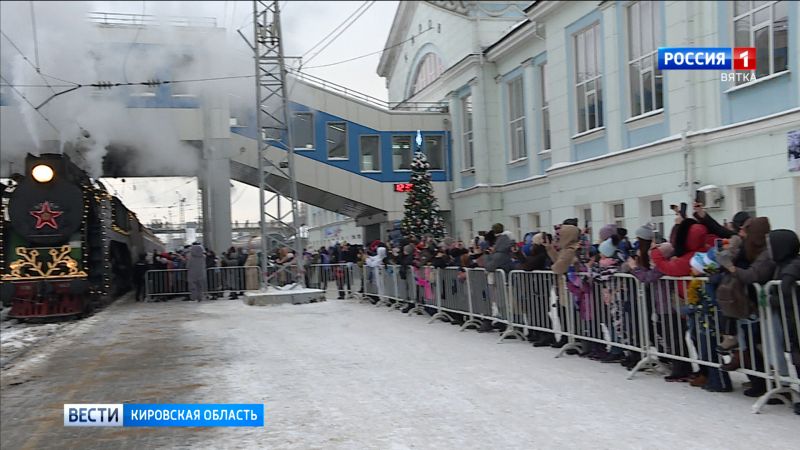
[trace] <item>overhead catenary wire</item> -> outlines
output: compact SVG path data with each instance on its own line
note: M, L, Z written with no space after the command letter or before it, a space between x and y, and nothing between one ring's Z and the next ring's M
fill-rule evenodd
M51 85L55 87L65 87L82 88L86 87L105 88L110 88L124 86L132 86L136 85L151 86L184 83L215 81L233 79L252 78L256 75L248 74L250 75L238 75L211 77L205 78L178 80L152 80L132 82L119 82L101 81L87 84L75 83L71 85ZM14 84L7 82L1 86L16 87L48 87L48 85L36 84Z
M29 105L57 132L60 134L60 130L49 120L49 118L32 104L24 94L15 87L9 84L9 87ZM7 83L9 82L0 74L0 80L4 81Z
M321 48L303 63L308 63L316 57L329 46L339 37L351 26L368 10L375 4L375 1L372 1L353 19L332 38Z
M27 56L6 33L0 30L0 35L2 35L20 55L26 63L28 63L39 75L43 80L45 84L41 87L50 87L49 83L44 77L56 79L63 82L70 83L74 85L78 85L79 84L70 81L61 79L47 74L42 72L41 71L34 62L30 60Z
M377 51L365 54L351 58L331 63L312 66L307 66L303 68L307 69L322 68L346 63L374 55L379 54L385 51L401 45L412 40L429 31L434 28L428 28L414 35L409 38L387 47Z
M300 56L303 58L310 53L329 38L332 35L343 26L352 18L364 7L369 3L369 1L365 1L346 18L339 24L335 27L325 36L319 41L307 50Z

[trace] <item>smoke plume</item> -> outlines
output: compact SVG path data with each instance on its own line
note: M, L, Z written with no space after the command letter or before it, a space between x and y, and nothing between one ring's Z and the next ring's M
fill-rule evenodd
M86 2L34 2L37 44L33 41L30 2L1 2L0 7L0 26L4 34L0 49L0 70L4 80L15 87L3 86L0 96L0 119L3 174L11 162L18 171L26 153L67 152L93 176L98 177L110 168L129 175L197 175L200 155L198 137L187 132L187 124L203 120L198 104L204 104L247 117L255 108L252 78L159 84L158 81L191 80L251 74L254 66L246 53L229 45L224 29L174 27L168 14L154 15L149 26L111 26L89 21L90 5ZM89 84L105 81L116 83L157 81L153 86L123 86L104 89L84 87L59 95L54 95L73 87L72 83ZM20 93L35 107L45 103L38 112L21 98ZM154 105L156 97L169 103ZM35 69L37 52L39 73Z

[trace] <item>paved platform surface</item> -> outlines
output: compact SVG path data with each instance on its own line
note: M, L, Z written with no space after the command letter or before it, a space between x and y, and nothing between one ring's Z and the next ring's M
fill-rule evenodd
M72 328L62 336L31 351L2 372L0 448L9 449L274 448L284 449L529 448L725 448L796 449L800 419L784 407L769 406L763 415L750 414L751 401L738 393L710 394L685 385L663 383L660 376L646 374L627 382L622 366L606 365L573 357L554 359L555 351L513 342L496 344L497 335L460 332L453 326L355 302L331 300L323 303L252 308L239 301L146 303L119 303ZM63 428L63 403L265 403L266 427L257 429L102 428Z

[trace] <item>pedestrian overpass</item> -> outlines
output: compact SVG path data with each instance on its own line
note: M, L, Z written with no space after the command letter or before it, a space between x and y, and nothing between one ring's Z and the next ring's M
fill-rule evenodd
M399 218L406 195L395 191L395 184L410 182L408 166L412 157L416 132L421 131L425 147L436 170L430 172L441 209L449 210L446 183L449 179L449 137L446 128L448 114L443 104L390 104L309 75L293 73L289 75L291 120L296 127L294 133L295 151L295 175L297 179L299 201L356 218L361 225L369 225ZM231 159L231 178L258 187L256 130L254 117L247 120L248 126L231 125L230 147L235 150ZM269 151L278 160L284 150L274 145ZM274 185L288 195L288 182L277 181Z

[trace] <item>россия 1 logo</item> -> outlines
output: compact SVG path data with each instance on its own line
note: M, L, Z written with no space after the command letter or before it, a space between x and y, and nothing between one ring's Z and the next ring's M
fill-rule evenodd
M707 48L687 47L660 47L658 51L658 70L726 70L731 72L721 72L721 81L733 81L746 82L755 80L756 60L756 48L750 47L739 47L733 48L725 47L719 48L711 47ZM747 72L733 72L735 71L749 71Z

